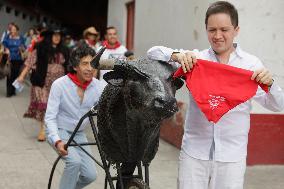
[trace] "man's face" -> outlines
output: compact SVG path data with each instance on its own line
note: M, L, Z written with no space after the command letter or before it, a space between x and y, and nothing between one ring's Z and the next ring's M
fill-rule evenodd
M84 82L92 80L94 71L94 69L91 65L90 63L92 59L92 56L90 55L89 55L82 57L80 60L80 61L79 65L74 68L74 69L76 72L78 79L82 82Z
M110 45L114 45L118 40L116 29L108 29L105 38L106 36L106 39Z
M220 55L225 53L230 52L233 50L233 41L236 36L237 36L239 29L239 27L234 28L234 27L231 22L231 19L229 15L224 13L216 13L218 14L213 14L209 16L206 30L207 30L208 41L215 52Z

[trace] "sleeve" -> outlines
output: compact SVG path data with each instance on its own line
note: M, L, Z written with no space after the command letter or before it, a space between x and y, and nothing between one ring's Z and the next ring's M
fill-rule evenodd
M104 80L98 80L99 82L99 88L98 86L99 90L98 88L99 92L99 96L101 96L105 87L106 87L105 82Z
M2 43L6 49L7 47L8 49L8 43L9 37L6 37L9 35L7 35L3 37Z
M196 49L192 51L188 50L180 49L172 49L167 47L161 46L155 46L151 48L147 51L147 56L148 58L154 60L158 60L173 63L176 65L174 66L180 67L180 64L171 60L171 55L175 52L183 52L181 53L191 52L195 53L198 58L199 54L199 51Z
M147 56L149 59L156 60L164 61L169 62L172 54L174 51L175 53L174 49L168 48L169 47L159 46L155 46L151 48L147 51Z
M21 46L23 46L26 50L26 46L25 43L26 39L22 36L20 37L21 41Z
M33 52L28 53L27 59L26 60L24 64L31 69L35 69L36 65L37 57L37 51L35 50L31 51Z
M60 102L61 94L61 89L58 82L55 81L52 85L51 88L49 96L48 101L47 107L45 115L45 121L47 138L49 142L50 143L54 145L56 141L60 140L59 134L58 134L57 115L59 111Z
M256 94L252 99L254 100L262 106L267 109L272 111L277 112L282 111L284 108L284 94L281 88L274 82L270 88L268 93L267 93L259 86L257 90ZM254 65L252 65L251 70L254 71L258 69L264 68L264 66L260 59L256 58L258 57L252 57L254 58L249 61Z
M253 100L254 100L263 106L263 107L275 112L278 112L283 110L284 108L284 94L281 88L274 82L270 88L270 89L268 93L265 93L259 86L256 94L253 98Z
M2 44L6 35L6 31L5 30L2 34L0 43L1 42Z

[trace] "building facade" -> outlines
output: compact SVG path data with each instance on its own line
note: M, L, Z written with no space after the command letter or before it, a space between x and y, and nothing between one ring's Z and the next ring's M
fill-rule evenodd
M179 49L204 49L209 47L205 29L205 13L212 0L205 0L201 1L195 0L135 0L134 15L133 40L134 52L136 56L145 56L148 49L153 46L157 45L161 45ZM284 14L283 10L284 6L284 1L276 0L272 2L268 0L254 1L249 2L244 0L228 0L238 8L240 32L235 41L240 44L242 49L260 58L266 67L272 72L276 82L284 89L284 57L282 53L284 37ZM251 117L251 129L248 150L249 148L248 164L279 163L284 164L284 146L282 138L284 137L284 111L276 113L270 112L254 102ZM129 16L127 6L131 0L109 0L108 25L116 26L119 30L121 40L124 44L128 40L127 29ZM181 139L183 132L183 119L184 112L180 112L177 116L162 127L161 136L170 142L179 147L181 143ZM185 111L188 101L186 94L187 90L185 86L177 94L181 109ZM264 157L263 154L270 154Z

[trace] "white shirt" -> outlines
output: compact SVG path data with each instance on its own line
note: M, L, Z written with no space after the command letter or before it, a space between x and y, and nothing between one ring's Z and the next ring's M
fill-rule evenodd
M224 162L237 162L247 157L247 150L248 136L250 125L250 112L252 107L251 100L255 100L256 101L266 108L273 111L281 111L284 107L284 94L280 87L274 82L270 89L269 93L266 93L259 87L255 96L251 99L235 107L225 114L216 124L209 122L199 108L189 92L189 101L190 101L186 116L184 132L182 144L182 150L191 157L202 160L208 160L213 158L215 161ZM228 65L253 71L264 66L258 58L245 52L237 45L236 50L230 54ZM158 60L169 61L172 53L178 51L162 46L155 46L148 50L147 54L148 58ZM193 51L198 58L213 61L218 61L212 48L201 51L195 50ZM181 52L182 50L177 50Z
M100 97L103 91L104 87L101 81L94 78L93 79L86 89L84 93L84 97L82 103L77 91L78 86L66 75L59 78L53 82L50 92L48 100L47 108L45 116L45 120L47 136L48 140L51 144L55 144L56 141L61 139L58 134L58 128L73 132L78 123L82 116L86 114L90 110L94 104L98 103ZM85 119L79 129L79 131L83 130L88 122L88 119Z
M106 49L102 55L100 59L102 60L109 59L123 59L125 58L124 53L128 50L122 45L117 48L115 49ZM100 70L100 80L102 80L106 86L107 85L107 81L106 83L104 79L103 80L103 75L108 72L110 71L108 70Z

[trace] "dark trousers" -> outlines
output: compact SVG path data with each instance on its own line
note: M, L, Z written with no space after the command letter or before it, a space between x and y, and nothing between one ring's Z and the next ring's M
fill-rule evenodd
M11 63L10 69L11 67L11 72L10 76L7 76L6 85L6 93L7 97L9 97L16 94L15 91L15 89L13 85L12 84L16 79L19 76L21 68L23 64L23 61L21 60L11 60L10 65Z

